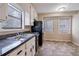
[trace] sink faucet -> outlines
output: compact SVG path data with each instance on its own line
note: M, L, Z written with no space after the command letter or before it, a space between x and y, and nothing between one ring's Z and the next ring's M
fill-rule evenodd
M21 35L19 31L17 34L16 32L16 38L18 41L21 37Z

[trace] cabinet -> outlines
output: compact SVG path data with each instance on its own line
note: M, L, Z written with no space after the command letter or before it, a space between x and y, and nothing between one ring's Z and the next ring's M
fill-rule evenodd
M25 26L28 25L30 25L30 15L26 10L25 15Z
M31 13L30 17L31 15L31 22L30 20L31 24L31 25L35 25L33 24L34 20L34 9L32 5L30 6L31 10L30 13L31 11L30 15Z
M25 26L29 26L30 24L30 4L28 2L25 6Z
M31 7L31 25L35 25L33 23L35 18L37 21L37 16L38 18L37 13L34 7L31 5L30 9Z
M28 3L26 4L25 5L25 26L32 25L33 25L34 19L37 19L37 13L35 9L32 5L33 4Z
M29 56L34 56L35 54L35 37L32 38L32 39L27 42L26 43L25 50L26 48L26 55Z
M2 3L0 6L0 20L6 20L8 15L8 8L7 10L8 4L6 3Z
M34 14L34 18L37 20L38 20L38 16L36 10L35 10Z
M24 56L25 54L25 44L22 45L14 50L10 53L6 56Z
M8 54L6 55L9 56L34 56L35 54L35 37L31 38L30 40L23 44L19 47L14 50Z

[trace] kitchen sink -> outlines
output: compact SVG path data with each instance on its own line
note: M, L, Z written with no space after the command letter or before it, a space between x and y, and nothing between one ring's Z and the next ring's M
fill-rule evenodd
M11 44L6 46L1 49L2 51L1 52L2 54L12 49L22 43L20 42L22 41L16 41L18 42L14 42Z

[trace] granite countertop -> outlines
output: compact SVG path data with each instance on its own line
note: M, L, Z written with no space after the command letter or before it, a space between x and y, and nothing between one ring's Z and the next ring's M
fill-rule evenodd
M22 37L23 40L19 40L13 39L16 37L8 37L10 38L0 40L0 55L4 56L5 55L6 55L15 49L29 40L37 34L30 33L28 34L24 34L22 35L23 39ZM10 48L8 47L11 46ZM7 50L7 48L8 48L8 49Z

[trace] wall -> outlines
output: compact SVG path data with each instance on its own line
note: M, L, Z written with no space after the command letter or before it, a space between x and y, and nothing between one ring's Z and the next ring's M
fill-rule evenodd
M79 46L79 13L74 15L73 14L72 26L72 42L77 45Z
M75 11L75 12L56 12L56 13L43 13L38 15L38 19L39 19L39 21L42 21L44 17L52 17L52 16L73 16L73 15L78 13L78 11ZM53 39L53 41L66 41L66 42L69 42L70 41L71 42L72 39L71 35L73 34L71 33L70 35L67 35L67 36L66 35L63 35L64 38L66 38L65 40L61 37L62 39L54 39L52 38L52 36L57 36L57 35L52 35L52 36L47 33L45 33L43 38L44 38L44 40L50 40L50 39ZM49 36L50 37L51 36L51 38L45 38ZM68 40L67 40L68 39Z
M70 12L61 12L49 13L42 13L38 14L38 18L40 22L41 21L43 20L43 17L47 17L50 16L48 17L53 16L73 16L73 15L78 13L78 11L72 12L74 11Z

